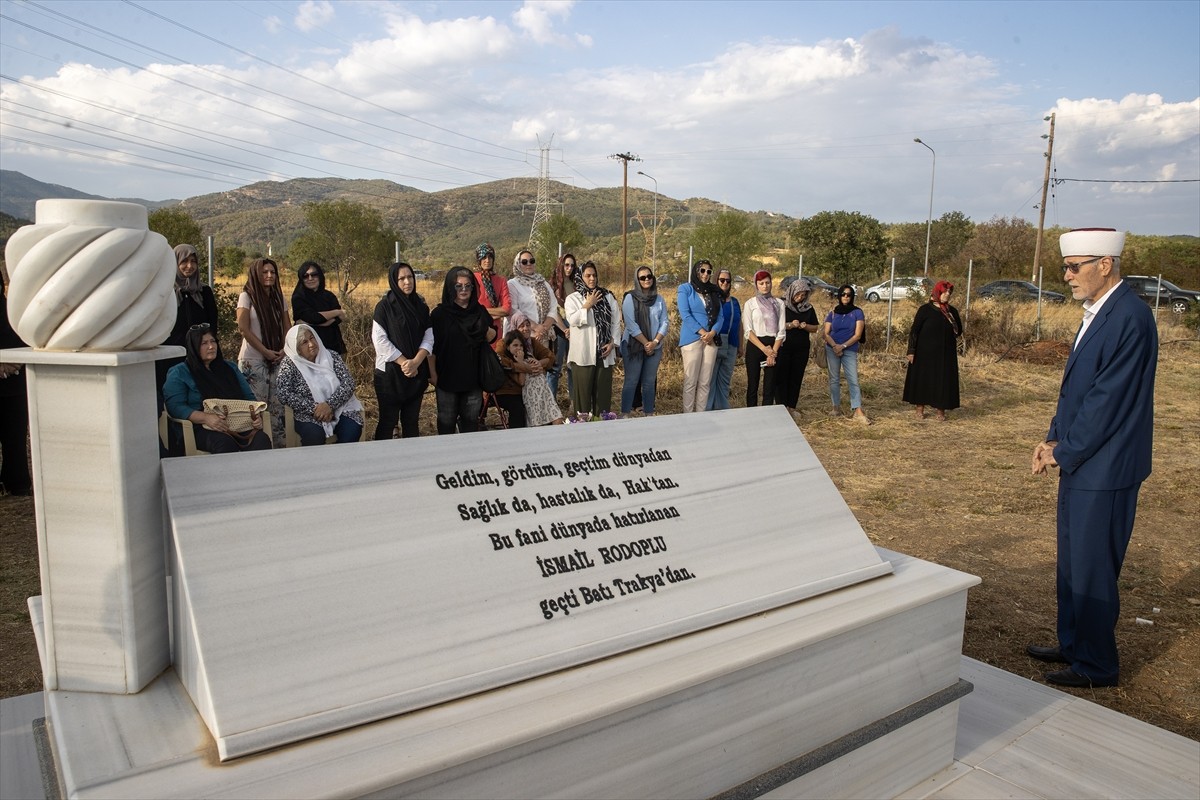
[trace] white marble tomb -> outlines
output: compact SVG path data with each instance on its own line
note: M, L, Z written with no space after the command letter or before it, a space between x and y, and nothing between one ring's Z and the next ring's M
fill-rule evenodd
M221 758L232 758L462 697L734 620L886 574L892 569L872 547L799 431L780 407L726 414L609 423L164 461L174 588L175 668L216 742Z

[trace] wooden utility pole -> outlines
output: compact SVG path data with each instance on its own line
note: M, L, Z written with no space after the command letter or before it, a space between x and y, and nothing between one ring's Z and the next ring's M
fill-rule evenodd
M629 286L627 275L627 256L628 188L628 162L633 161L641 162L640 156L627 152L611 155L610 158L623 161L623 196L621 232L622 236L622 291Z
M1041 282L1039 278L1040 268L1040 252L1042 242L1051 169L1055 122L1055 112L1044 119L1050 122L1049 135L1044 134L1042 138L1048 138L1048 150L1044 153L1045 159L1045 166L1041 202L1039 212L1039 220L1035 250L1034 263L1030 281L1036 281L1040 288Z
M1042 315L1042 268L1040 258L1040 253L1042 244L1051 170L1055 121L1055 112L1044 118L1050 122L1049 135L1044 134L1043 138L1048 138L1048 147L1045 153L1045 167L1041 202L1039 212L1039 220L1036 240L1032 280L1036 281L1038 292L1037 312L1035 330L1035 340L1040 340L1040 331Z

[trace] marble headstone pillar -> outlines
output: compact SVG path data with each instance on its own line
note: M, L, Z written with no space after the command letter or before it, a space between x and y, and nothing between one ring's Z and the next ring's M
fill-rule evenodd
M11 276L7 307L14 327L31 348L3 351L0 360L28 365L31 443L45 629L43 666L46 689L130 693L139 691L170 664L165 580L161 475L159 470L153 361L178 354L180 349L158 347L174 326L174 257L165 238L148 230L146 208L132 203L79 200L42 200L37 203L37 223L18 230L7 243L6 258Z

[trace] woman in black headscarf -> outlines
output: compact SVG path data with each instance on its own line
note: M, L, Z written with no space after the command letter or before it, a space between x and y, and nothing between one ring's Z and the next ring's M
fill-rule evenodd
M207 323L215 333L218 329L217 305L211 288L201 281L197 249L189 244L179 244L174 249L177 266L174 287L177 313L174 326L164 345L184 347L187 332L194 325ZM169 369L184 361L183 356L155 361L157 384L160 391Z
M223 358L214 330L203 323L189 329L185 338L186 361L171 368L163 388L166 409L171 417L193 422L197 448L213 453L223 453L271 449L271 441L263 431L262 417L255 417L253 430L246 434L237 434L230 431L222 414L204 411L204 399L240 399L252 401L256 399L247 381L234 364Z
M294 322L305 322L315 329L325 348L345 357L346 349L340 326L345 314L335 294L325 288L325 274L323 268L314 261L307 261L298 269L298 283L293 292L291 301Z
M441 302L430 314L434 340L430 368L430 378L436 387L437 407L437 426L439 435L477 431L482 403L482 391L479 381L479 366L480 348L488 346L497 337L490 314L479 302L479 285L471 271L460 265L449 270L445 279Z
M374 385L379 407L379 418L374 439L391 439L399 420L402 438L419 437L418 424L421 404L430 378L428 359L433 350L434 340L429 309L425 301L416 291L415 271L408 263L400 262L391 265L389 272L389 291L376 305L372 326L372 339L375 351Z

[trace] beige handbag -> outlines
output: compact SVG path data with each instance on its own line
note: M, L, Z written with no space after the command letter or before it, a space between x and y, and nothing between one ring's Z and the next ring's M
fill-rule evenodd
M236 399L204 399L203 404L203 410L207 413L214 413L224 417L230 432L242 434L248 433L254 430L254 416L260 416L266 410L267 406L265 402ZM206 429L213 430L206 425Z

